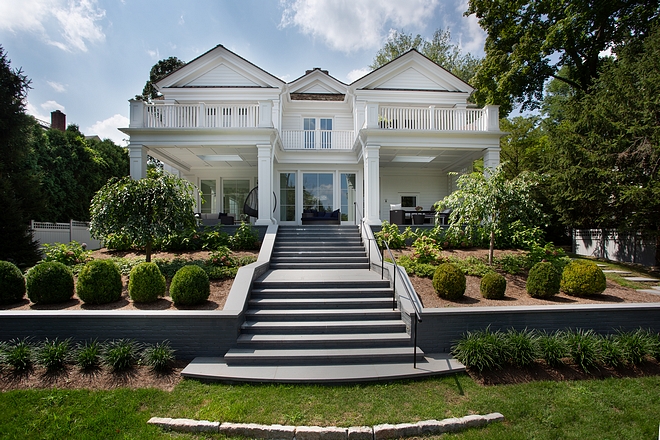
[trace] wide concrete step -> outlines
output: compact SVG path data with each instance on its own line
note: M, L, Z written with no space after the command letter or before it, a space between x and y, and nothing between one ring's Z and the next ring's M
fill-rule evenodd
M272 254L271 258L278 257L305 257L309 258L326 256L329 257L353 257L357 256L366 257L366 253L364 249L360 248L348 250L341 249L322 251L311 249L287 250L274 250Z
M313 257L305 256L278 256L271 256L271 265L274 263L309 263L311 258L313 258L313 264L328 263L344 263L348 264L361 263L368 263L368 260L366 256L320 256Z
M345 246L343 247L349 246L353 247L362 246L362 242L358 239L325 237L311 237L308 239L299 238L290 240L277 240L274 244L274 249L278 249L283 246L289 246L310 247L314 246L318 248L324 248L330 246Z
M246 333L259 334L310 334L365 333L393 333L406 331L405 323L400 319L390 319L390 320L326 321L245 321L241 326L241 331Z
M292 277L288 279L274 279L270 278L262 280L258 280L253 283L253 291L266 288L273 289L286 289L290 290L305 289L359 289L390 288L390 281L386 279L382 280L374 279L361 280L357 279L319 279L309 278L305 279Z
M248 309L245 313L246 320L262 322L274 321L278 322L293 321L299 322L308 321L355 321L359 320L368 321L379 321L400 319L400 312L392 309L346 309L335 308L331 309Z
M328 348L349 347L412 347L411 337L406 333L374 333L352 334L241 334L237 341L240 347L266 348L271 347L283 348L304 347Z
M385 348L378 347L374 348L320 348L298 349L264 349L242 348L232 348L225 354L224 359L227 364L278 365L302 365L323 363L328 364L357 364L366 362L377 363L404 362L408 359L411 363L416 350L417 359L422 359L425 355L420 349L414 350L413 347L391 347Z
M336 287L326 288L262 288L255 288L251 290L251 299L267 298L293 300L299 300L311 298L323 299L326 298L353 298L364 299L377 298L385 296L389 296L391 302L392 293L392 289L388 287L356 287L354 288L340 288Z
M360 235L358 229L349 229L324 231L322 230L288 230L278 230L277 237L308 236L331 236L356 236L356 237Z
M291 310L304 309L320 309L343 308L374 309L392 307L393 302L392 295L372 298L353 297L345 298L337 298L333 297L327 298L318 298L314 297L308 298L292 298L288 297L284 298L251 298L248 303L251 308L270 309L287 309Z
M270 264L270 268L275 270L280 269L369 269L370 265L368 262L362 263L292 263L279 263L275 262Z
M319 246L310 242L311 243L300 245L301 244L285 245L276 245L273 249L273 254L284 252L296 252L313 253L311 252L322 253L365 253L365 248L360 245L351 246L342 244Z

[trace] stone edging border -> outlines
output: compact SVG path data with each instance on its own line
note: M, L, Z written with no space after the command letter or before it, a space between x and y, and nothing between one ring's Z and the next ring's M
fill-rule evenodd
M494 422L500 422L504 420L504 416L499 413L492 413L485 415L470 415L459 418L451 418L440 420L428 420L415 423L387 424L376 425L372 427L362 426L345 428L337 427L299 426L246 424L240 423L225 423L188 419L179 419L152 417L147 423L168 430L180 432L205 432L220 433L233 437L238 436L248 438L276 440L381 440L430 435L436 435L449 432L454 432L473 427L481 427Z

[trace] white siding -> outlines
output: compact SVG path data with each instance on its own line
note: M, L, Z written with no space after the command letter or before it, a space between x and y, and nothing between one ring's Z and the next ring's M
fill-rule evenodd
M300 114L285 114L282 119L282 130L302 130L302 118Z
M444 198L447 194L447 177L446 173L419 170L412 168L399 169L387 168L381 168L380 171L381 220L389 221L390 204L399 204L402 196L416 196L418 206L422 206L425 211L431 210L434 203ZM414 211L414 208L406 208L406 210Z
M333 128L335 130L353 130L354 126L352 114L347 114L345 115L335 115L333 123L334 123Z
M313 94L317 93L324 94L329 94L327 93L334 94L338 92L327 87L323 87L322 85L317 83L318 84L314 84L311 88L305 89L303 93L308 93Z
M439 84L417 70L411 67L395 77L376 87L376 89L395 89L418 90L448 90L447 86Z
M226 65L222 64L188 83L186 86L257 86L257 84Z

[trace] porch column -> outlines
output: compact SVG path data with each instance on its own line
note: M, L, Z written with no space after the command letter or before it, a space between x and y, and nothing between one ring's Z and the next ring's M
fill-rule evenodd
M272 217L273 210L272 199L272 147L270 144L265 144L261 145L257 145L258 155L258 218L255 225L269 225L275 223Z
M380 205L379 182L379 155L380 145L366 144L363 149L364 179L364 191L365 208L364 216L368 224L380 224Z
M483 159L484 163L484 174L487 178L490 174L490 171L495 169L500 163L500 148L488 148L484 153Z
M130 167L130 175L132 179L137 180L146 177L147 159L147 149L143 145L135 144L129 144L128 149L129 149Z

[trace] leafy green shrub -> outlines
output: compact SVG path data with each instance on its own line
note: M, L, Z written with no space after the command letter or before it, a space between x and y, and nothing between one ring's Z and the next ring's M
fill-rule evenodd
M537 357L544 360L549 366L556 367L564 363L562 359L567 356L568 351L563 333L559 332L556 332L552 334L543 333L538 335L536 342L537 348Z
M57 340L59 339L49 340L47 339L39 345L38 345L35 351L36 363L44 367L50 372L57 371L63 369L71 357L70 342L69 340Z
M219 280L232 279L236 277L238 271L238 267L212 267L214 266L208 267L208 265L205 269L210 280Z
M616 338L611 335L608 335L599 339L599 348L601 361L604 365L617 368L623 364L623 354L621 347Z
M47 244L43 244L45 257L43 261L52 261L59 262L67 266L74 266L78 264L85 264L91 257L91 251L86 250L86 245L72 240L70 243L66 244L61 243Z
M231 251L228 247L224 246L220 246L219 248L211 253L206 263L207 265L221 267L223 266L228 267L232 267L237 264L231 256Z
M567 353L574 363L581 367L586 372L593 368L597 368L598 363L601 362L600 349L600 340L599 336L595 334L593 330L585 330L579 329L570 331L564 332L567 349Z
M487 265L486 261L479 258L470 256L464 259L459 259L454 257L450 257L449 261L457 267L466 275L482 277L493 270L491 267Z
M101 345L95 340L77 344L74 353L74 360L80 369L87 370L97 368L100 364L102 350L101 349Z
M229 245L232 250L249 250L258 248L258 234L252 227L250 223L242 222L230 239Z
M500 299L504 298L507 283L505 277L495 272L490 272L484 276L481 280L480 285L480 290L481 294L484 298L491 299Z
M26 280L27 294L30 300L37 304L48 304L64 302L72 298L74 293L74 284L73 275L70 269L61 262L43 262L38 264L29 270L26 275Z
M234 258L235 264L240 267L253 263L257 261L257 257L256 257L252 255L245 255L245 256Z
M456 358L460 362L468 368L474 368L480 371L487 370L499 369L503 366L505 355L503 351L502 333L498 331L494 332L487 329L482 331L469 331L459 339L457 343L451 347L451 352Z
M560 276L555 267L550 262L540 262L535 264L529 272L526 284L527 291L530 296L536 298L548 298L559 293L560 280Z
M390 249L400 249L405 247L405 235L400 232L398 225L394 224L384 221L381 226L381 230L374 234L377 241L379 247L383 248L384 244L382 243L387 243Z
M405 269L408 274L413 274L420 277L432 278L436 270L437 266L432 264L426 264L420 263L412 259L406 255L401 255L397 260L397 264Z
M571 261L569 257L567 257L563 249L556 247L551 243L546 243L544 246L534 243L530 247L527 256L527 262L525 266L528 269L532 268L535 264L544 261L551 263L560 274L565 266Z
M413 251L412 259L421 264L437 264L442 261L440 250L440 246L437 244L436 240L428 236L421 236L414 241L412 245Z
M22 340L15 340L9 341L4 350L4 362L13 368L14 372L21 373L30 370L33 364L34 351L32 346L26 338Z
M112 258L112 260L119 270L122 275L129 275L132 268L136 266L141 263L145 262L145 258L143 257L129 258L125 258Z
M128 339L121 339L108 342L102 353L102 357L103 363L114 371L122 371L131 368L137 364L139 360L140 346L136 341Z
M111 250L122 251L126 251L131 250L134 246L132 240L128 236L121 234L113 233L109 234L104 238L103 243L106 248Z
M492 262L501 270L506 273L513 275L518 274L522 269L526 267L527 259L524 255L505 254L500 257L495 257Z
M652 354L654 340L652 334L642 329L639 329L633 332L617 332L614 337L614 341L617 343L621 351L621 357L626 364L631 365L639 365L645 360L646 356Z
M502 335L502 342L505 355L509 363L514 366L523 367L527 366L535 361L537 350L537 337L535 333L526 329L521 331L511 329Z
M138 265L133 268L130 273L128 288L129 296L134 302L141 303L155 302L159 297L164 295L166 290L166 282L165 278L161 273L157 265L152 262L146 262Z
M464 295L466 287L466 277L456 266L450 263L444 263L437 267L433 277L433 286L437 294L442 298L453 300L459 299Z
M170 287L170 295L175 305L194 305L202 303L206 301L210 295L210 286L208 276L204 270L198 266L190 265L184 267L177 271L172 280Z
M120 271L116 265L110 260L94 260L87 263L79 273L76 288L76 292L78 296L84 303L91 304L105 304L119 300L122 293L122 283Z
M206 269L206 263L202 260L191 260L180 257L176 257L171 260L161 259L157 259L153 260L158 267L161 273L167 280L171 280L179 269L188 265L195 265Z
M581 297L599 294L605 290L606 286L606 278L602 271L594 262L585 260L575 260L570 263L564 268L561 279L560 289L568 295Z
M649 341L648 353L650 357L657 359L655 360L660 361L660 333L653 333L649 331L648 333Z
M142 357L143 363L149 366L154 370L159 371L166 371L170 369L175 358L174 351L170 346L168 341L164 341L164 342L151 345L145 348L142 353Z
M26 286L25 279L20 269L15 265L7 261L0 261L0 304L9 304L17 302L24 298L26 291Z

